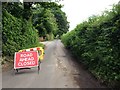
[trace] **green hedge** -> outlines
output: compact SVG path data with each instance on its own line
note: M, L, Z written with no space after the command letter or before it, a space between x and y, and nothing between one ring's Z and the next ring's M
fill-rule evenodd
M93 16L88 19L88 21L86 21L78 25L77 26L74 30L62 36L62 41L66 47L70 49L75 56L88 67L88 68L97 78L111 86L118 86L119 88L120 82L120 5L118 2L118 4L113 6L113 9L105 13L105 12L100 16Z
M15 52L16 52L21 49L25 49L27 48L34 47L39 44L37 31L32 25L31 21L27 21L23 19L19 19L13 16L6 11L4 9L3 14L2 18L3 18L2 22L3 26L2 39L3 44L2 46L3 56L13 56Z

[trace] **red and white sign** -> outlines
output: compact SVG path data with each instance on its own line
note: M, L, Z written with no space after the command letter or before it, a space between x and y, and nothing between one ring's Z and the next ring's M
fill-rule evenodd
M34 67L38 66L38 52L36 51L31 51L27 52L17 52L15 53L14 64L14 69L21 68Z

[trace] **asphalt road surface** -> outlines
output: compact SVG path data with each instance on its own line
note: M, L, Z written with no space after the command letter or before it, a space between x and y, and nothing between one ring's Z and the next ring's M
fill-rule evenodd
M91 76L91 74L80 66L74 59L69 52L69 51L66 50L64 46L61 42L60 40L56 40L52 41L48 41L43 43L46 45L45 51L45 55L44 60L43 60L41 65L41 69L38 75L37 68L38 67L34 68L21 70L17 73L14 72L14 70L10 70L2 73L2 88L101 88L104 86L101 86L97 80Z

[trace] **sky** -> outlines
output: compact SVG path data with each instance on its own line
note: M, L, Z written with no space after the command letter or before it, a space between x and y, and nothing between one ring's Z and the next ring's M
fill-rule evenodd
M88 17L92 16L93 15L100 15L104 10L108 9L108 10L112 8L112 5L118 3L120 0L61 0L59 3L65 6L61 9L66 13L66 14L68 22L70 22L70 26L69 31L73 30L76 26L78 24L88 19Z
M59 4L65 5L64 6L62 9L66 14L68 22L70 22L70 26L69 31L73 30L78 24L88 19L90 16L95 15L99 15L104 11L107 9L108 9L108 10L112 8L112 5L118 3L120 0L52 0L55 1L59 1ZM24 0L19 0L22 1ZM40 0L38 0L40 1L42 1ZM42 0L43 2L44 0ZM44 1L48 1L46 0Z

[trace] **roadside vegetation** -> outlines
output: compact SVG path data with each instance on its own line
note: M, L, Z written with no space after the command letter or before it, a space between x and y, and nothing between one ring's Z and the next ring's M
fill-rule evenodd
M84 64L86 64L85 65L91 73L103 83L111 87L120 87L119 84L120 86L120 3L117 4L112 6L114 7L110 10L104 11L102 15L96 15L92 16L85 21L76 26L77 27L73 30L62 36L62 41L64 44L66 48L70 49L74 56L78 58L78 60Z
M69 24L67 20L66 14L61 10L62 6L54 2L35 2L37 3L29 2L25 2L21 3L15 2L2 2L2 30L2 53L3 59L2 64L4 64L4 61L13 61L14 55L14 53L19 51L20 50L35 47L42 46L44 49L44 45L39 41L52 40L56 37L58 37L59 38L62 34L67 32L69 27ZM42 40L40 39L41 37L42 39ZM8 59L11 58L13 59Z

